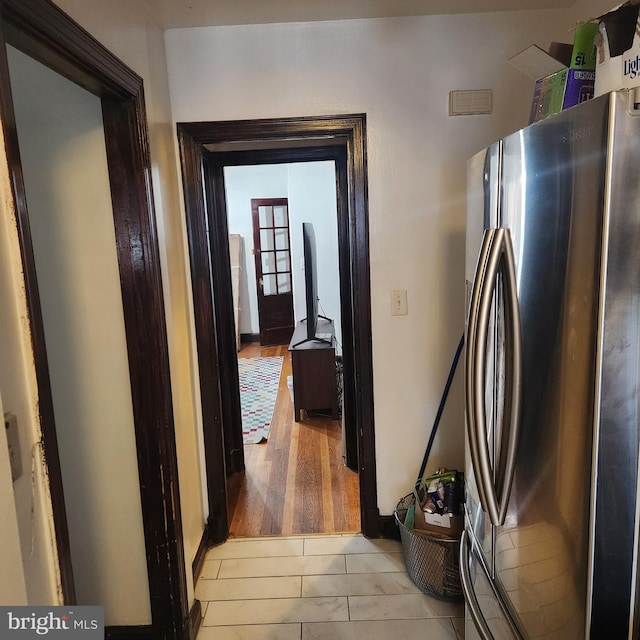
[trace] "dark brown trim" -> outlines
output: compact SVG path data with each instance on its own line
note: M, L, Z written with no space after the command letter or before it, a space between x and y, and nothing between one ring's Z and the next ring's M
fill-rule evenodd
M126 626L111 626L105 627L105 640L154 640L155 638L152 625L130 625Z
M2 15L5 22L5 36L7 42L93 93L101 97L117 97L126 99L137 94L141 80L138 76L54 4L45 0L2 0Z
M145 110L141 91L136 101L120 102L103 100L103 117L118 251L138 456L138 466L148 563L150 594L154 627L164 630L168 638L177 638L178 624L188 617L186 582L169 366L161 277L152 196L146 189L151 183L146 129L138 118ZM153 605L162 601L163 606Z
M185 637L187 637L191 640L196 640L197 635L203 619L201 604L200 600L195 599L190 611L188 623L188 631L187 629L188 637L185 632Z
M398 540L401 539L399 528L396 522L394 515L381 515L379 519L379 525L380 537Z
M196 584L202 570L206 556L206 553L209 547L209 535L208 528L205 524L201 539L192 562L192 569L193 583Z
M183 639L188 635L189 620L167 341L157 236L151 188L151 175L142 80L48 0L3 0L0 4L3 43L10 43L66 77L101 97L117 245L129 362L150 595L152 627L135 627L144 635L151 628L154 639ZM63 594L66 604L75 602L62 483L38 290L6 59L6 48L1 46L0 97L8 160L18 221L35 360L43 441L48 466Z
M224 190L221 194L211 190L212 183L223 180L223 167L210 160L211 154L204 152L203 157L203 166L205 193L207 209L211 259L213 263L211 279L216 320L219 365L219 370L225 374L220 376L220 390L222 405L223 444L225 453L225 468L227 477L245 469L242 429L242 422L235 326L234 322L232 280L230 267L220 270L215 266L219 263L230 265L229 235L226 211L226 201ZM213 217L216 211L223 211L224 215Z
M210 240L207 232L204 187L202 180L203 148L188 135L179 135L179 141L185 204L188 213L186 221L191 269L191 277L194 302L194 320L196 335L205 456L205 471L208 489L207 494L209 514L207 522L210 542L215 543L224 541L228 535L229 526L226 502L226 470L222 420L223 415L217 338L216 333L216 317L214 311L213 284L211 279L212 267L210 260Z
M341 310L341 323L343 339L342 362L343 396L343 404L342 408L345 439L345 462L347 467L355 471L359 471L358 460L359 455L358 426L356 415L356 403L354 399L357 393L354 370L354 319L352 313L351 254L349 250L350 224L348 186L349 182L346 150L336 160L336 185L338 220L338 235L340 248L339 255L339 266L341 301L345 301Z
M247 152L252 156L252 165L280 161L288 155L297 161L327 159L330 153L338 166L337 179L346 179L348 196L339 203L339 230L343 340L353 340L342 347L345 357L345 403L351 407L357 440L362 526L365 536L378 537L380 530L376 480L371 334L365 115L338 116L221 122L179 123L178 127L195 303L197 317L206 309L209 324L196 326L200 372L213 380L217 364L199 355L213 352L206 346L216 342L216 327L232 317L229 310L218 311L209 298L211 274L228 267L203 254L209 242L204 224L206 207L202 195L202 158L204 144L209 149L230 148L237 142L246 150L255 141L257 149L246 152L212 152L210 157L220 166L245 162ZM222 446L207 447L207 432L222 410L219 406L204 408L211 398L203 398L203 415L207 466L220 467ZM211 511L225 526L219 531L223 540L228 530L226 519L226 487L221 483L212 484L209 477L209 498ZM219 220L222 209L215 206L224 196L223 181L212 189L217 194L210 206L209 218ZM273 142L273 148L258 152L269 142ZM300 148L300 139L309 143L308 147ZM207 294L200 300L203 291Z
M105 627L105 640L156 640L158 636L155 634L153 625L123 625L119 626L111 626ZM198 632L203 621L201 602L195 599L190 611L188 619L185 622L182 632L182 637L188 640L196 640Z
M370 292L369 246L367 172L366 139L366 118L354 119L352 133L347 144L347 154L348 178L350 186L350 238L352 282L352 311L354 343L353 382L356 398L355 409L358 428L358 458L361 489L361 504L363 532L371 537L379 536L379 512L377 502L377 491L373 389L372 344Z

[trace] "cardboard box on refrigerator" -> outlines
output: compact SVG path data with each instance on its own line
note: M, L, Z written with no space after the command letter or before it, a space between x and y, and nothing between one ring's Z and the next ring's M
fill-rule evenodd
M563 108L564 96L568 73L568 68L563 68L554 73L537 80L534 90L529 118L529 124L539 121L549 116L560 112Z
M598 26L598 22L587 22L576 25L573 44L552 43L547 53L539 47L532 45L509 60L511 64L536 81L529 119L529 124L535 122L592 98L594 93L596 55L594 41Z
M596 60L596 51L594 41L599 26L595 21L577 24L575 33L571 60L568 71L562 109L566 109L586 101L594 97L595 72Z
M599 17L598 32L595 39L597 54L596 62L595 95L598 96L615 90L628 89L640 86L640 58L639 11L640 7L639 0L635 0L618 6L607 13Z

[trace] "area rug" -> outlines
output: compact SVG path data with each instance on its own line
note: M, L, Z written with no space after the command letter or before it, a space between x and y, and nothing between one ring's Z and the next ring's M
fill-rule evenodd
M238 359L243 431L243 443L248 444L255 444L263 442L268 438L277 396L283 356L271 357L243 358Z

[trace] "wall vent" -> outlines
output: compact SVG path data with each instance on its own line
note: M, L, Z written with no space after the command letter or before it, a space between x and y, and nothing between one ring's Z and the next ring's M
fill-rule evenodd
M492 89L484 89L482 90L463 90L451 91L449 94L449 116L469 115L490 114L492 111Z

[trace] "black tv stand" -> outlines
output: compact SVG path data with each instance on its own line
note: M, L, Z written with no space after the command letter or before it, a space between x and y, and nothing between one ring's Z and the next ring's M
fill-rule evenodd
M289 350L294 349L299 346L309 342L321 343L322 344L333 345L333 336L334 332L333 325L333 320L329 318L322 315L318 315L318 319L322 319L328 322L332 327L332 335L331 339L327 339L316 336L314 337L307 337L294 343L290 345ZM300 322L299 327L301 324L306 322L306 318ZM317 332L317 326L316 329Z

